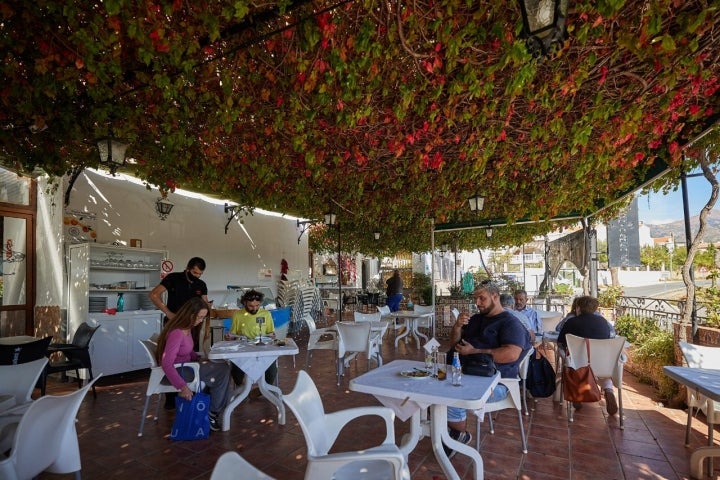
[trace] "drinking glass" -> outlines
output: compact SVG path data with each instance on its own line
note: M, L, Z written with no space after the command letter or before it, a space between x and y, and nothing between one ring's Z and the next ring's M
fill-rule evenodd
M447 376L446 354L445 352L435 351L436 378L440 381L444 381Z

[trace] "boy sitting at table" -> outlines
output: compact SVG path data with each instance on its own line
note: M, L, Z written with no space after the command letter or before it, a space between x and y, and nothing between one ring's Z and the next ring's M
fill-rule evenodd
M250 341L258 337L267 335L274 334L274 325L271 312L261 307L264 296L262 293L255 290L247 290L241 298L241 303L245 307L234 313L229 333L244 336ZM274 384L277 374L277 362L273 362L265 372L265 381L269 384ZM236 386L240 386L244 378L245 374L237 365L233 364L231 373ZM265 323L259 324L256 320L261 317Z

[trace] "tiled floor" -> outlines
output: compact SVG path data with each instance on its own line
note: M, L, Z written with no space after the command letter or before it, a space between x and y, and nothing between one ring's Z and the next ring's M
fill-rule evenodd
M689 449L684 447L685 411L662 407L652 399L652 389L626 373L624 393L625 430L619 429L617 416L608 418L604 410L604 402L588 404L576 414L574 423L568 424L565 409L548 399L540 399L531 414L524 419L530 453L521 454L516 413L508 410L498 412L493 436L483 424L482 449L486 479L528 479L539 480L562 479L688 479ZM292 480L304 478L306 448L302 433L289 411L286 425L278 425L276 408L262 398L245 401L233 414L230 432L211 433L209 440L189 442L172 442L167 438L174 413L161 410L159 422L146 421L144 436L139 438L137 433L143 404L147 371L100 379L97 400L88 395L80 409L77 424L83 463L82 477L89 480L112 477L132 479L163 478L208 479L218 455L228 450L235 450L251 463L275 478ZM343 388L336 386L332 351L317 351L309 371L321 393L326 410L332 411L360 405L379 404L372 396L348 391L346 377ZM355 450L371 445L382 436L380 423L365 421L353 423L343 431L336 444L335 451ZM409 458L412 479L445 479L434 457L428 439L422 439ZM296 371L304 366L306 337L301 334L295 336L302 350L293 364L292 356L280 360L280 385L284 392L292 389ZM385 361L400 358L420 359L421 355L412 344L393 347L391 332L384 345ZM701 446L706 440L706 427L701 415L694 423L692 446ZM458 455L451 461L462 478L472 478L468 457ZM75 388L74 384L50 381L49 394L59 394ZM361 359L345 373L352 377L365 371L366 363ZM396 419L396 438L400 439L409 426ZM42 474L41 479L71 479L71 475ZM474 417L469 415L469 431L474 432Z

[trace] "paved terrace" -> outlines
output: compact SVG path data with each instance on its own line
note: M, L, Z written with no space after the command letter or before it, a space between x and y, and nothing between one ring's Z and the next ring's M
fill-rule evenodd
M617 417L607 417L603 402L587 405L575 414L575 422L568 425L565 408L541 398L525 421L529 453L522 455L515 412L508 410L497 412L496 433L491 436L484 424L481 447L486 479L554 480L559 479L689 479L689 450L684 447L685 411L664 407L653 399L653 390L626 372L624 394L625 430L619 430ZM276 409L263 398L247 400L234 412L230 432L211 433L209 440L190 442L173 442L167 439L174 413L160 410L159 423L146 422L144 436L138 439L137 432L144 399L147 371L100 379L96 401L88 394L80 408L77 425L83 462L83 478L87 480L112 478L131 479L160 478L209 479L216 459L226 450L236 450L251 463L277 479L303 480L306 463L305 441L292 413L288 411L286 426L278 425ZM320 390L327 412L362 405L379 405L374 397L347 390L347 376L342 387L336 386L332 351L316 351L309 371ZM336 451L359 449L373 444L381 437L379 423L357 421L342 433L336 445ZM423 439L409 457L412 480L431 480L445 478L434 458L428 438ZM293 365L292 357L281 357L279 383L284 392L292 390L297 370L304 367L307 335L296 334L301 351ZM420 360L422 356L412 344L394 349L390 332L384 343L385 359L406 358ZM704 417L700 413L693 423L692 447L702 446L706 441ZM458 454L452 461L462 478L471 479L468 458ZM60 394L76 388L75 384L49 379L49 394ZM366 363L362 357L345 374L353 377L365 371ZM396 439L408 431L408 425L396 419ZM72 475L41 474L40 479L72 479ZM474 433L475 416L469 415L469 430Z

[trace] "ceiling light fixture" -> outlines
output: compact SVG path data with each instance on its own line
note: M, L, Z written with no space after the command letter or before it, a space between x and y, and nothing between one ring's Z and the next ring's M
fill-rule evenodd
M468 201L471 211L476 212L482 211L484 207L484 197L476 194L475 196L468 198Z
M128 146L127 144L113 137L111 124L108 127L108 136L97 140L97 145L100 158L100 164L107 166L109 169L111 174L114 176L118 169L124 166L126 162L125 153Z
M155 208L156 206L156 211L161 220L165 221L175 205L167 199L167 193L163 192L161 197L156 200Z

